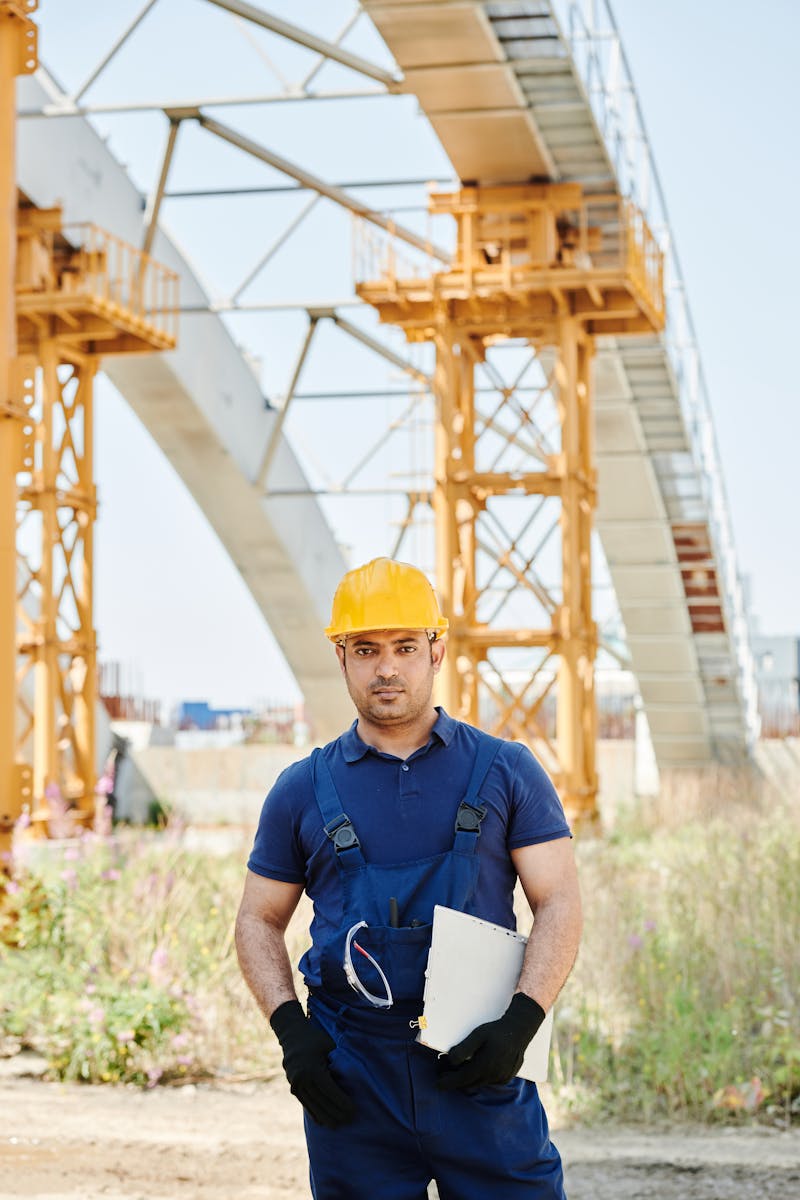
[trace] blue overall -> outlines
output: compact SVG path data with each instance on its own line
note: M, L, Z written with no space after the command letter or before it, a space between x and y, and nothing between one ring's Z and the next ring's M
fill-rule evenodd
M437 1054L417 1042L410 1020L420 1015L434 904L442 904L470 913L479 871L478 840L485 809L480 803L479 791L502 743L496 739L481 736L466 795L457 808L452 849L422 860L390 865L366 863L356 832L341 802L322 754L315 751L311 763L315 796L336 862L344 897L342 926L321 946L321 989L311 992L309 1013L337 1043L330 1057L331 1071L356 1104L355 1120L333 1131L305 1117L313 1196L318 1200L425 1200L429 1181L436 1180L441 1200L515 1200L524 1196L545 1200L565 1200L560 1156L549 1139L547 1121L534 1084L517 1078L508 1084L448 1093L437 1090ZM361 920L368 924L358 931L357 942L379 963L389 982L394 1000L392 1008L378 1009L348 983L343 965L349 931ZM365 957L356 953L354 966L363 985L374 995L386 994L379 977ZM390 898L396 899L397 926L390 925Z

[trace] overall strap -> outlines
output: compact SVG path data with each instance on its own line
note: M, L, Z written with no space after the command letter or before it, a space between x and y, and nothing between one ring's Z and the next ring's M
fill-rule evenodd
M315 798L321 814L325 833L332 843L336 856L337 863L341 870L350 871L366 865L355 829L348 815L344 812L328 765L321 750L315 748L311 755L311 769Z
M454 850L464 853L476 853L481 823L487 812L487 808L479 803L478 794L493 763L503 743L501 739L479 737L474 763L466 792L457 810L455 828Z

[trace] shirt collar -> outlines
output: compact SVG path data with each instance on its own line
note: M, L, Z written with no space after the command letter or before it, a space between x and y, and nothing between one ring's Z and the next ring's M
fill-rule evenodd
M357 732L357 718L348 730L340 736L340 747L344 758L347 763L352 763L359 760L365 756L370 749L368 745L362 741Z
M361 760L371 749L360 737L357 732L357 718L348 730L340 736L340 746L343 757L348 764ZM443 708L437 706L437 719L431 731L431 738L436 737L445 747L449 745L455 732L457 722L446 713Z
M442 707L437 706L436 710L438 714L438 718L433 727L432 734L438 737L445 746L449 745L455 733L457 724L456 720L449 716Z

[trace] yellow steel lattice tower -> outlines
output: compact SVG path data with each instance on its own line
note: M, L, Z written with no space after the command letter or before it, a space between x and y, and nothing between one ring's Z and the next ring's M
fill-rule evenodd
M359 296L376 307L383 321L401 326L410 341L432 340L436 348L435 395L436 433L434 506L438 587L451 625L442 699L452 714L534 745L554 774L570 816L579 822L596 819L594 663L598 637L592 611L591 536L596 497L591 367L595 335L651 334L664 326L663 259L639 211L617 196L584 196L578 184L509 187L470 187L431 197L431 212L455 217L458 239L451 268L422 279L401 268L392 244L380 257L379 277L358 285ZM534 346L545 378L534 401L523 400L515 386L497 385L498 404L488 413L476 404L476 367L487 364L487 350L501 341ZM545 585L537 573L536 551L523 550L523 534L544 503L558 504L561 541L559 588ZM521 624L509 603L505 627L496 620L512 591L535 603L541 618L539 624ZM533 409L546 391L556 411L556 444L536 428ZM499 605L495 602L498 571L511 581ZM555 739L548 716L551 691L556 691ZM518 453L512 466L505 451L511 447ZM516 527L503 513L517 512Z
M58 797L72 822L91 820L95 805L96 637L93 622L93 532L96 509L93 463L94 378L102 355L174 348L178 307L177 276L121 240L90 225L63 227L60 210L41 211L18 203L15 156L15 77L37 69L37 31L30 18L38 0L0 0L0 871L5 864L15 822L26 806L36 827L45 830Z
M96 772L95 707L97 702L95 629L93 623L93 534L97 503L93 466L94 381L102 355L170 349L176 345L177 276L116 237L89 224L64 226L60 211L23 208L19 211L16 286L18 342L17 371L27 417L18 472L18 595L16 759L32 763L33 823L44 827L62 802L74 819L85 822L94 817Z

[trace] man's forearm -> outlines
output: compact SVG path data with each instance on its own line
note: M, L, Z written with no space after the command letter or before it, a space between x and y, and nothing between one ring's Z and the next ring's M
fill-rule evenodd
M291 965L285 943L283 931L252 915L240 914L236 923L236 946L240 968L247 984L262 1011L268 1019L278 1006L289 1000L297 999L293 982Z
M580 940L582 925L580 902L572 896L554 898L538 906L533 927L527 945L517 990L527 993L546 1011L552 1006L574 964Z

